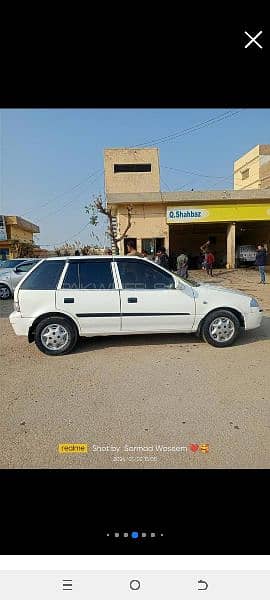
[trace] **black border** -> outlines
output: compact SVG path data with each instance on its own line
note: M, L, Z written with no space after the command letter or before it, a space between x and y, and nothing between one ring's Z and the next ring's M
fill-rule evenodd
M1 496L0 509L4 525L0 538L1 554L214 554L268 554L270 534L268 496L269 470L159 470L2 470L0 474ZM130 540L108 538L105 532L142 530L164 532L164 537L151 540Z
M133 7L130 18L120 6L106 7L101 15L97 12L83 19L83 11L78 14L72 12L69 24L65 23L66 12L58 15L56 9L53 15L42 13L42 18L33 27L22 20L18 31L13 30L9 40L10 46L4 48L5 61L1 69L1 102L3 107L35 108L91 108L138 108L143 107L186 108L269 107L269 62L270 30L266 7L260 6L258 13L246 9L238 16L235 6L219 5L208 7L204 4L195 6L173 5L153 10L148 15L145 7ZM258 40L264 45L262 50L253 44L246 50L245 45L249 40L244 31L254 36L262 29L263 33Z

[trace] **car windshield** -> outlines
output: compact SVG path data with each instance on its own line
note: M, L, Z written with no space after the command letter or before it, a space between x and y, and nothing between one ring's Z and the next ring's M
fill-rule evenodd
M0 263L0 268L13 268L17 266L17 265L22 263L23 261L23 259L16 259L12 260L1 260Z
M190 285L192 287L199 287L201 284L194 280L190 278L186 279L181 277L175 272L173 272L174 276L181 282Z

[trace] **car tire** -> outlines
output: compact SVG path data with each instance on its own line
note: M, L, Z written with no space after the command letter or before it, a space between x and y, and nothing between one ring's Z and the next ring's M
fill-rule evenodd
M228 310L218 309L207 316L204 321L201 330L201 335L204 341L216 347L226 347L231 346L239 335L240 323L236 315Z
M0 284L0 299L3 300L7 300L11 298L12 296L11 290L10 289L7 285L3 284Z
M68 319L59 316L43 318L43 320L36 326L34 337L36 346L44 353L48 355L58 356L70 353L76 345L78 338L78 332L76 326L71 323Z

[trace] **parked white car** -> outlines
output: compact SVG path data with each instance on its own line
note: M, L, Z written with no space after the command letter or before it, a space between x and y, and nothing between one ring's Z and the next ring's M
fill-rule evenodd
M25 273L32 269L33 265L37 263L41 259L29 259L23 262L21 258L16 266L9 268L0 270L0 299L5 300L9 299L13 294L15 288L18 284L20 280L24 277ZM12 261L6 261L9 262L14 262Z
M72 350L80 336L97 336L169 332L182 333L196 333L213 346L222 347L231 345L237 337L241 329L248 330L259 327L262 319L262 311L256 299L240 292L208 284L202 285L184 280L159 266L143 258L135 257L60 257L41 260L21 281L14 292L14 309L9 318L16 335L27 336L29 341L34 341L41 351L50 355L66 354Z

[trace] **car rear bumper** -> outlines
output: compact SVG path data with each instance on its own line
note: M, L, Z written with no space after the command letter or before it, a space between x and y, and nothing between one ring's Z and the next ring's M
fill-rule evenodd
M9 319L10 322L16 335L21 336L28 336L28 333L34 319L30 318L24 318L22 317L20 312L15 311L10 314Z
M263 313L262 309L257 308L253 308L251 312L247 313L244 315L245 321L245 329L248 330L254 329L260 327L262 321Z

